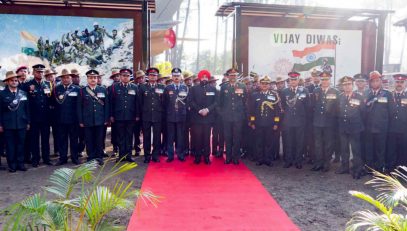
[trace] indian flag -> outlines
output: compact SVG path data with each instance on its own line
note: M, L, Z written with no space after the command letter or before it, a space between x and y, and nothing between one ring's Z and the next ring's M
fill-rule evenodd
M322 43L311 47L308 47L302 50L293 50L292 52L294 59L295 57L295 62L293 66L293 71L301 72L308 71L318 66L322 66L324 64L324 60L326 61L326 65L331 65L335 66L335 62L336 44L330 43Z
M21 52L27 55L32 56L35 54L36 47L38 39L37 37L26 31L22 31L20 32L21 44Z

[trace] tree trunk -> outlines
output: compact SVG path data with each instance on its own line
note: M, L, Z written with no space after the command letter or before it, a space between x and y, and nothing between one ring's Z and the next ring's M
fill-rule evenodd
M186 14L185 19L183 32L182 39L179 51L177 55L178 63L180 67L181 65L181 63L183 52L184 41L185 39L187 28L189 15L190 7L191 0L188 0L186 11Z
M201 30L201 24L200 20L201 22L200 13L200 1L198 0L197 2L197 6L198 22L198 34L197 49L197 53L196 68L196 72L200 71L199 70L200 64L200 42L201 36L200 38L201 34L200 32Z

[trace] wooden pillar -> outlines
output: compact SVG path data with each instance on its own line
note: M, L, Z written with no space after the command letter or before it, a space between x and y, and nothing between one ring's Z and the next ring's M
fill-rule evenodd
M379 17L378 18L378 25L376 48L376 56L375 69L381 73L383 72L383 63L384 49L385 29L385 23L387 15L388 14L383 14Z
M234 57L233 64L236 64L237 66L236 68L242 71L241 68L241 64L242 60L240 48L241 48L241 8L240 6L236 6L235 8L234 27L234 51L235 55Z
M142 12L142 50L140 51L134 51L137 52L142 52L142 68L146 69L151 65L150 62L150 45L151 47L150 40L150 13L148 9L148 3L147 1L143 1Z

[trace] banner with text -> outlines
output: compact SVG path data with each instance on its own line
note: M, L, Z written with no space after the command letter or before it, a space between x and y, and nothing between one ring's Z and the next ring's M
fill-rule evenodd
M308 77L311 71L315 69L322 71L331 72L335 81L345 75L353 76L361 71L362 37L362 31L358 30L339 30L317 29L277 28L249 27L249 71L253 71L261 74L267 74L271 76L286 76L288 72L293 71L300 72L302 77Z

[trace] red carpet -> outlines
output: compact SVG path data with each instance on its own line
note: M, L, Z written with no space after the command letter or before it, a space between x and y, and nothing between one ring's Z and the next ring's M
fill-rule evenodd
M193 164L190 158L186 162L182 163L177 160L168 164L163 159L161 163L150 163L141 189L148 189L161 196L165 197L156 209L153 205L147 205L142 201L137 202L140 207L134 211L128 227L130 231L164 231L228 230L267 230L286 231L299 230L288 217L283 210L246 166L242 162L239 166L231 165L224 165L222 159L214 159L211 165L207 166L202 163L198 166Z

